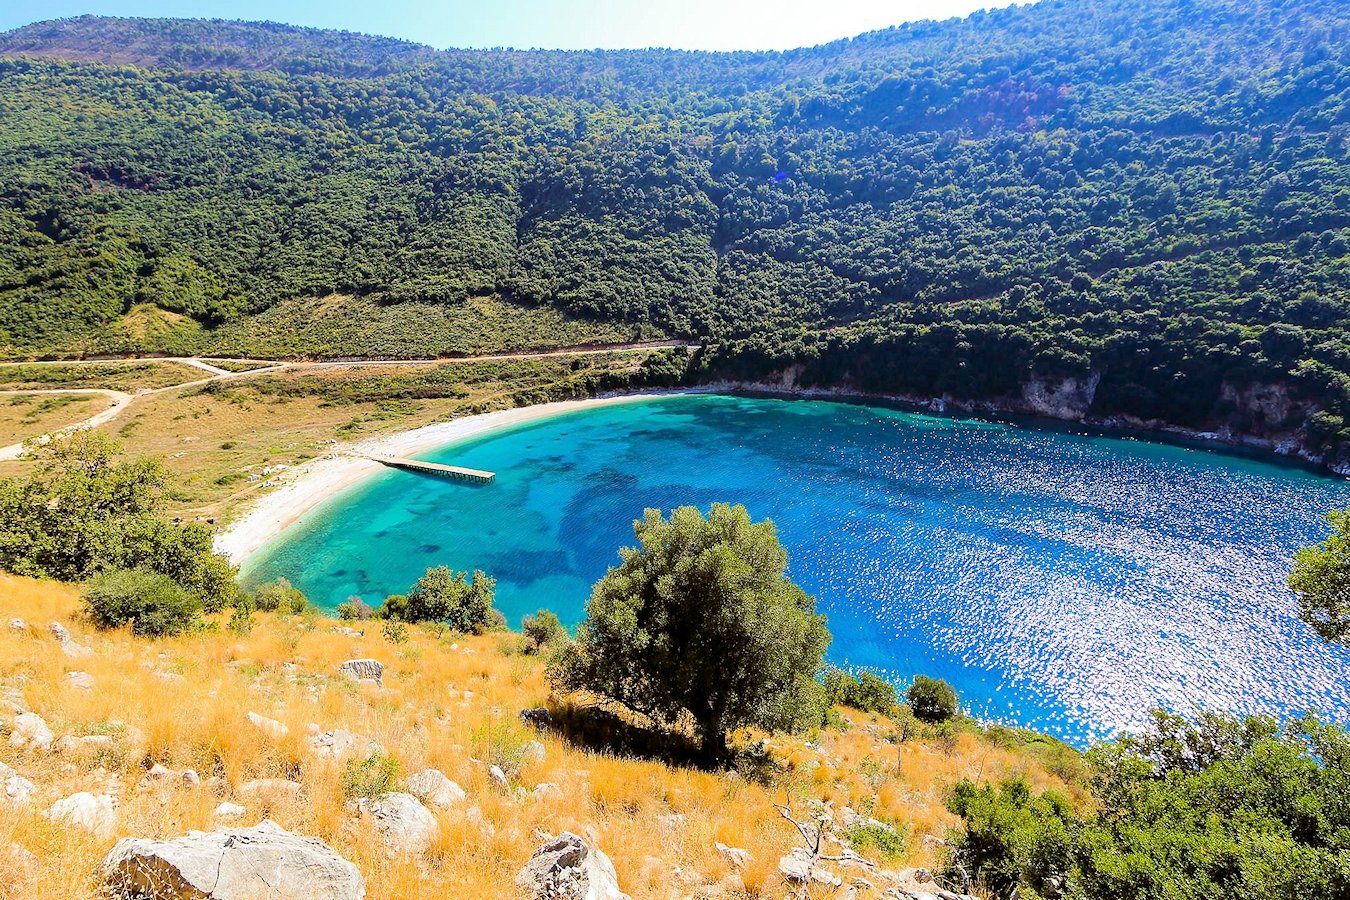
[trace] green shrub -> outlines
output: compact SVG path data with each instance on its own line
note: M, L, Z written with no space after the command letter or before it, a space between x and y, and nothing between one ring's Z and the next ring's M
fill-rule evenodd
M823 681L831 703L847 706L866 712L890 714L896 705L896 691L893 685L870 672L863 672L858 677L834 666L826 670Z
M376 612L374 608L367 604L358 596L352 596L342 603L338 604L336 611L340 620L348 620L363 621L368 620L374 616Z
M397 620L388 620L383 624L382 631L383 637L392 644L399 645L409 642L409 632L406 624Z
M340 781L344 796L349 799L377 797L396 789L399 766L397 760L376 750L364 759L349 759L344 768Z
M522 631L528 643L527 652L539 653L546 647L557 647L566 643L569 638L566 630L554 613L546 609L540 609L534 616L525 616L522 622Z
M957 714L959 707L958 695L953 687L943 679L936 679L921 674L916 676L913 683L906 693L906 700L915 717L924 722L931 724L948 721Z
M491 630L502 619L494 614L492 606L496 581L481 571L474 571L471 581L466 572L452 573L449 568L442 566L429 569L416 583L405 597L397 595L386 598L380 617L412 623L440 621L461 632L476 634Z
M847 831L846 835L850 844L859 851L874 849L886 857L899 858L905 853L908 843L907 832L877 821L867 821L855 825Z
M177 582L165 575L141 569L129 570L112 570L96 577L86 587L84 599L87 617L96 627L107 629L130 625L133 633L142 636L162 636L179 634L191 627L204 608L201 599L184 590Z
M307 597L286 579L279 577L275 581L263 584L255 588L253 595L254 604L258 610L266 612L278 612L282 614L299 615L310 609L311 605Z

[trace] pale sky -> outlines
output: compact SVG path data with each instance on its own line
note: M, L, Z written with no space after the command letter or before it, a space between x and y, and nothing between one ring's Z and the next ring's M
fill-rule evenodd
M135 0L0 0L0 31L36 21L85 14L157 17L188 17L278 21L298 25L341 29L398 37L439 47L535 47L572 49L662 47L725 50L785 49L822 43L910 21L964 16L978 9L1010 5L1009 0L829 0L772 3L761 0L635 0L378 0Z

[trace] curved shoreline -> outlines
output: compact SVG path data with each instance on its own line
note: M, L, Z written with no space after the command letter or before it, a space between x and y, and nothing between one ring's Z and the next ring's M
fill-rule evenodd
M1295 455L1280 453L1260 441L1224 441L1207 434L1176 428L1135 428L1084 419L1049 417L1011 410L996 405L926 402L909 397L823 389L792 389L774 385L738 382L719 382L692 387L651 390L532 405L483 413L335 447L333 452L297 468L297 474L279 488L260 497L245 514L216 535L213 547L236 565L243 565L273 540L323 502L384 469L382 464L350 454L409 456L438 449L509 426L533 422L579 410L681 394L713 393L876 404L941 417L992 417L1014 427L1078 427L1102 437L1124 437L1198 449L1206 449L1276 464L1301 468L1334 478L1347 475Z
M408 456L443 447L502 428L545 419L583 409L645 400L692 391L652 391L546 403L478 414L337 447L329 454L298 467L296 477L258 499L243 516L214 536L214 548L236 565L243 564L321 503L384 469L380 463L350 455L355 452L379 455Z

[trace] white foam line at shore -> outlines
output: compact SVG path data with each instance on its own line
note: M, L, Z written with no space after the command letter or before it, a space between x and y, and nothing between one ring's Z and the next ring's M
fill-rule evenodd
M449 445L495 430L583 409L651 399L672 392L646 392L633 394L547 403L480 414L334 448L332 453L297 468L297 475L283 485L263 496L238 520L232 523L215 537L214 548L236 564L243 563L325 500L384 469L379 463L345 454L354 453L393 456L408 456Z

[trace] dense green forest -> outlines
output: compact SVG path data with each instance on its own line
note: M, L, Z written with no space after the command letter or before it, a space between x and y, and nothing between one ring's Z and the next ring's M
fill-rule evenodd
M1350 8L1340 0L1048 0L957 20L917 23L816 47L779 53L444 51L388 39L267 24L81 17L0 33L0 351L11 356L108 349L108 329L133 314L160 323L139 332L140 350L172 349L191 332L192 347L239 351L240 324L312 297L347 296L364 305L497 303L555 310L569 320L701 341L690 378L765 380L791 371L795 384L1046 408L1026 398L1067 386L1060 414L1143 420L1284 439L1337 465L1350 457ZM289 351L334 354L333 347L290 346Z

